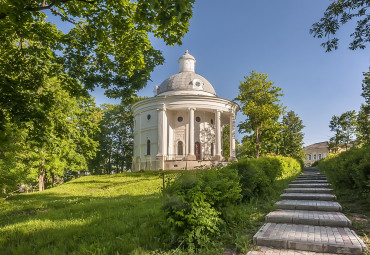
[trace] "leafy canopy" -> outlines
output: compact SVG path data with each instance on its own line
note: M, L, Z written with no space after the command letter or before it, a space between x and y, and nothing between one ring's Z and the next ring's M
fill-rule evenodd
M349 35L354 39L350 44L349 49L353 50L360 49L365 49L368 42L370 42L370 15L367 13L369 5L369 0L334 0L328 7L324 13L324 17L320 19L320 21L313 24L310 32L315 37L320 38L327 37L327 41L322 43L321 46L325 48L327 52L338 49L339 38L334 37L340 28L342 26L352 20L356 20L357 24L353 33Z

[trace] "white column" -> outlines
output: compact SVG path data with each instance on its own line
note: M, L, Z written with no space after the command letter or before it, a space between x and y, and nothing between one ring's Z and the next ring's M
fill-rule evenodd
M173 129L170 124L169 126L168 124L168 151L169 159L172 160L173 158L174 152L173 135L174 131L173 133Z
M157 109L158 111L158 151L157 156L163 156L167 155L167 121L166 110L164 106L161 108Z
M196 109L192 108L187 109L189 110L189 155L192 156L194 155L194 110Z
M222 138L221 131L222 133L221 126L221 113L218 109L216 112L215 123L216 121L216 151L215 156L219 158L221 158L221 136Z
M236 158L235 145L235 115L233 112L230 117L230 158L231 160Z

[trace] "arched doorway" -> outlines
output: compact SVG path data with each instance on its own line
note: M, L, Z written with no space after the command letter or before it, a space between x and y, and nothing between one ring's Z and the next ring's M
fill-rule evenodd
M200 142L195 142L195 152L196 160L201 160L201 146Z
M177 155L183 155L183 142L181 141L178 142Z

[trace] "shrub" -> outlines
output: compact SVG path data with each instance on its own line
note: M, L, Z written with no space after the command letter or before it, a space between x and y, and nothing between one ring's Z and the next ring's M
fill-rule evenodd
M231 164L226 168L238 170L242 191L243 199L249 199L255 196L261 195L269 191L272 183L279 178L287 178L294 175L300 173L302 166L300 162L292 158L285 157L281 156L267 156L256 159L252 158L244 159Z
M237 204L241 199L241 190L237 171L229 169L218 169L216 170L209 170L184 173L171 183L163 190L164 198L164 210L168 221L172 229L171 238L173 243L183 242L190 250L207 247L210 243L211 237L219 235L219 227L223 222L221 209L231 204Z
M338 154L334 155L332 154L327 157L319 162L318 167L321 170L325 173L329 180L335 187L340 188L344 188L355 189L366 193L370 192L370 146L365 146L361 148L352 148L345 152Z

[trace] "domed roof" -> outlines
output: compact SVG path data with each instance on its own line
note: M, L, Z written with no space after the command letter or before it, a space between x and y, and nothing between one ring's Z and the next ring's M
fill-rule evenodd
M180 72L168 78L164 81L161 84L157 89L157 95L182 95L186 94L197 95L201 95L216 96L216 93L213 87L209 81L200 75L196 74L194 71L195 62L196 62L195 58L186 51L184 55L180 57L178 61L180 68Z

